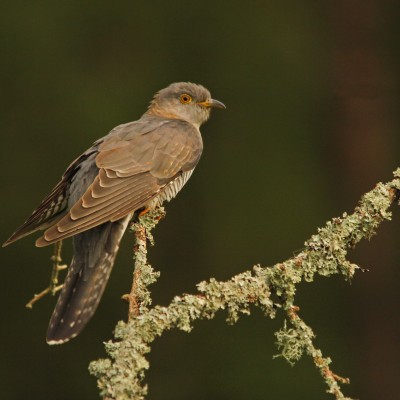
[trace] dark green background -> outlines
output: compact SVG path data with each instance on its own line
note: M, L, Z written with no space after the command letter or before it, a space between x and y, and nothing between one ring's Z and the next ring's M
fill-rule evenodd
M196 282L213 277L224 280L257 264L270 265L288 258L328 219L353 209L361 195L377 182L391 180L391 173L399 164L399 5L394 1L212 1L197 1L43 1L32 2L4 1L0 7L1 91L1 237L4 241L50 190L73 159L117 124L134 120L144 112L154 92L177 80L203 83L229 109L216 112L202 130L206 149L193 177L177 199L167 206L167 218L157 227L156 244L149 255L152 265L162 272L159 282L152 287L155 304L167 304L175 294L194 292ZM0 251L0 274L0 363L1 399L97 399L96 380L87 373L88 362L104 355L102 342L110 338L115 322L126 317L127 309L120 297L130 289L132 239L126 235L111 279L96 315L80 337L65 345L51 348L43 340L55 299L45 298L30 311L23 307L33 294L44 288L49 278L51 248L37 249L32 236ZM396 208L393 223L384 223L375 239L360 244L348 257L371 271L357 274L350 286L338 276L299 286L298 304L302 315L317 333L317 345L334 360L333 371L352 379L345 393L359 399L395 399L400 372L399 267L400 213ZM306 357L292 368L282 360L271 360L276 351L273 332L283 325L282 315L271 322L255 309L250 317L244 317L233 327L225 325L222 313L215 321L197 322L191 335L172 330L156 342L150 355L151 368L147 375L150 399L330 399L312 362ZM64 258L70 259L70 242Z

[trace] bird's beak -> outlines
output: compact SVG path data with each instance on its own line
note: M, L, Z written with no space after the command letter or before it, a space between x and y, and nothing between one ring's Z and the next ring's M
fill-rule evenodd
M207 101L196 103L198 104L207 107L211 108L215 108L226 109L226 106L221 102L217 100L213 99L208 99L210 100L205 100Z

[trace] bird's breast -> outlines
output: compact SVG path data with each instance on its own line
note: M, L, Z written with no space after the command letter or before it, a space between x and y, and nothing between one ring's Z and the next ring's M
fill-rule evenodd
M174 198L186 183L192 174L194 170L194 169L184 172L179 175L172 181L165 185L165 186L157 197L152 201L151 208L161 205L164 201L169 201Z

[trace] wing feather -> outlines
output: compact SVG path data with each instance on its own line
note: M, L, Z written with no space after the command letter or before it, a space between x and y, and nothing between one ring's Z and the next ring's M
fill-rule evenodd
M44 199L40 204L33 212L31 216L20 226L6 242L2 245L3 247L16 241L38 230L45 229L55 223L64 215L68 212L68 204L69 190L71 182L80 169L83 163L90 163L93 159L97 150L96 146L94 145L71 163L63 175L61 180Z
M62 232L58 231L56 224L51 228L41 237L36 241L36 247L42 247L70 237L82 232L86 231L109 221L113 222L119 220L128 215L132 213L132 203L126 202L123 212L119 211L108 215L90 222L86 222L84 225L76 227L66 232ZM149 200L156 195L148 193L148 200ZM68 216L64 217L67 218Z
M142 203L148 198L148 192L156 192L155 188L150 187L144 183L134 188L104 204L99 205L99 207L93 207L89 209L85 209L77 202L74 207L74 212L71 212L57 223L57 227L60 232L65 232L85 224L94 220L99 220L112 215L115 210L119 210L127 204L130 204L139 208L143 205Z

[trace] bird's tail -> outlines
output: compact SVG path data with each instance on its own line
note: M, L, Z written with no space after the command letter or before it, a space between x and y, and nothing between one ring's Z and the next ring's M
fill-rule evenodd
M66 278L48 327L46 339L48 344L61 344L76 336L81 332L93 315L98 305L105 288L119 248L119 244L131 217L130 215L116 222L108 222L77 235L73 238L74 244L74 255Z

